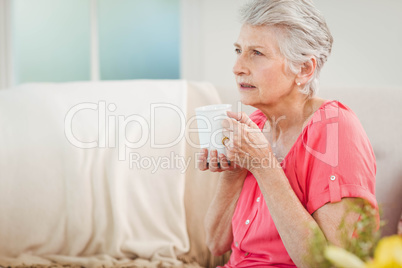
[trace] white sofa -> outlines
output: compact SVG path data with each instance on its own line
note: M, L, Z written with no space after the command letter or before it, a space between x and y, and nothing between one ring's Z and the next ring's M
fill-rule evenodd
M226 262L227 256L212 258L204 242L203 218L213 194L218 175L200 172L195 169L195 153L199 151L197 147L198 135L190 129L197 126L191 121L196 107L220 102L217 92L211 84L164 80L154 81L138 81L83 82L54 84L50 83L37 83L22 85L16 88L0 91L0 234L0 266L61 263L75 264L87 267L114 267L120 265L140 267L181 266L191 267L212 266ZM189 168L184 168L182 159Z
M227 262L228 253L221 257L212 256L205 245L203 219L214 192L219 174L197 171L194 161L198 138L192 130L197 125L191 121L195 107L221 102L216 90L211 84L180 81L140 81L83 82L55 84L32 83L0 92L0 221L0 266L62 263L75 264L87 267L115 266L154 267L166 266L185 267L212 267ZM342 101L356 112L367 132L377 157L377 194L379 202L383 205L384 218L390 222L384 229L384 234L395 233L402 209L402 181L401 156L402 108L399 104L402 94L402 89L345 89L322 89L321 96ZM188 168L184 169L176 159L190 160ZM184 128L184 136L165 148L160 148L181 136Z

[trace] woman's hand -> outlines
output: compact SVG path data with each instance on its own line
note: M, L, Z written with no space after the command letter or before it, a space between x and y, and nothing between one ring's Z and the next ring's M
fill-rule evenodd
M274 157L269 143L257 125L243 112L241 113L227 112L229 119L224 123L224 134L229 138L225 143L227 159L232 163L248 170L251 172L257 168L272 166L274 163Z
M208 154L208 149L204 148L201 152L197 159L198 167L200 170L204 171L209 169L212 172L217 172L228 171L236 173L238 172L240 173L243 169L243 168L235 164L236 163L229 162L225 155L223 154L218 155L217 150L211 150L209 158L210 158L210 162L209 163L207 162Z

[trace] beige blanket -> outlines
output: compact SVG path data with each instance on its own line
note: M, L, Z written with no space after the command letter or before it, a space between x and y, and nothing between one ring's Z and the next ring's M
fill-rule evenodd
M176 257L189 251L190 244L186 226L186 216L184 202L185 178L189 162L189 143L184 134L189 112L201 103L205 105L220 102L215 90L210 84L163 80L159 81L140 81L88 82L57 84L47 83L28 84L0 92L0 265L38 264L65 263L81 265L86 267L117 266L128 262L137 263L138 267L179 266L183 264Z

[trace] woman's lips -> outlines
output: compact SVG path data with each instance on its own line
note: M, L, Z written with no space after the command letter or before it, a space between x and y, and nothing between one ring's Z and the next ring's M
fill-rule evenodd
M256 88L256 87L250 84L246 83L239 83L239 88L242 90L252 90Z

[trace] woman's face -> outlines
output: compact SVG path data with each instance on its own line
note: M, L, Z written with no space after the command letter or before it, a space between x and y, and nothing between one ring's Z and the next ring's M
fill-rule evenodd
M241 96L242 104L251 105L258 108L262 105L274 105L286 99L292 97L296 90L295 81L296 75L292 73L286 68L285 59L281 54L278 47L276 33L277 29L267 26L253 26L246 24L242 26L238 40L235 44L237 57L233 70Z

